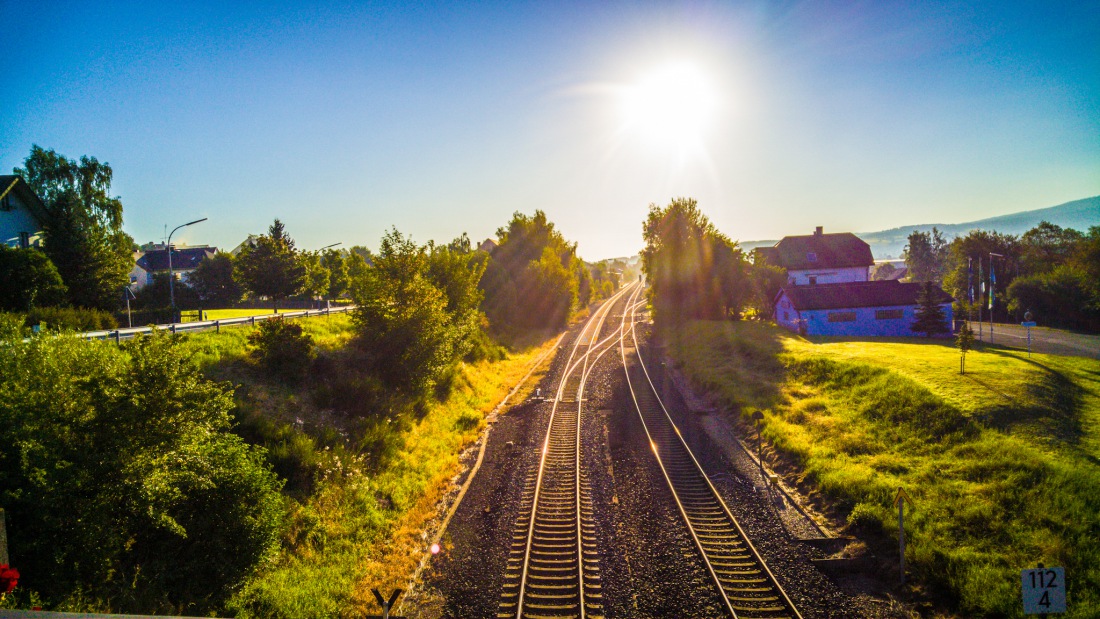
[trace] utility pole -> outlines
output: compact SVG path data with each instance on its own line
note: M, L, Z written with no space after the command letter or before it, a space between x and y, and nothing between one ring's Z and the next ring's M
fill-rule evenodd
M172 313L172 318L173 322L178 322L178 316L174 296L174 276L172 259L171 238L175 231L181 228L193 225L207 220L208 218L204 218L180 225L173 229L169 235L166 244L166 250L168 254L169 272L170 302Z

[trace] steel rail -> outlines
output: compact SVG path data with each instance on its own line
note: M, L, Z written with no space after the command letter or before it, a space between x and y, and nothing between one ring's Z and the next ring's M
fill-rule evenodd
M586 554L595 555L595 548L586 553L585 532L585 497L587 493L581 465L581 428L583 401L583 388L592 365L589 361L594 350L614 340L617 334L598 340L611 308L630 290L629 285L604 302L586 323L574 343L555 394L529 509L522 511L529 518L524 536L522 564L509 567L497 617L525 617L525 611L535 611L527 616L547 616L594 617L602 614L602 594L594 592L600 586L585 579L598 580L598 564L594 557L586 561ZM576 411L558 410L572 392L566 388L576 383ZM508 584L514 567L520 567L518 584ZM519 535L517 526L510 563L518 560L516 542ZM573 522L558 525L566 506ZM571 471L561 470L561 465L571 460ZM570 477L568 485L554 484ZM588 350L577 355L583 345ZM542 523L542 536L536 523ZM541 582L537 585L531 584L536 578ZM555 487L548 491L547 483Z
M655 434L659 428L651 428L630 375L625 343L627 332L625 311L620 332L620 352L630 394L655 458L699 553L720 594L727 611L734 618L802 619L800 614L755 548L704 471L669 414L646 368L639 347L635 328L637 304L632 304L630 310L631 322L629 330L638 364L649 387L644 396L652 395L667 424L660 448ZM660 419L660 415L654 411L650 423ZM673 440L668 429L677 436Z

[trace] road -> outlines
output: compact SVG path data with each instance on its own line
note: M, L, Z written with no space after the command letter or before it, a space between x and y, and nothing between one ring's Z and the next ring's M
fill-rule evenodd
M1031 332L1031 348L1033 352L1061 355L1089 357L1100 360L1100 336L1043 327L1032 327ZM1027 350L1027 329L1017 324L994 323L992 342L999 345ZM990 342L990 325L986 322L982 327L983 341ZM978 327L974 325L975 335L978 336Z

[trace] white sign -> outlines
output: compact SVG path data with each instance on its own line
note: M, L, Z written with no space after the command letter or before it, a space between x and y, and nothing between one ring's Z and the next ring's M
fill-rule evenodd
M1022 595L1025 614L1066 613L1066 601L1064 568L1060 567L1029 569L1022 570Z

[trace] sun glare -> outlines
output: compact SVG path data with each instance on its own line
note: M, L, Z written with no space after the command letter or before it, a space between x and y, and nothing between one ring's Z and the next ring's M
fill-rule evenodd
M656 141L663 146L673 146L681 149L698 146L705 130L710 123L716 107L716 98L711 86L701 71L693 64L681 62L665 64L643 77L636 83L623 90L621 102L624 122L628 130Z

